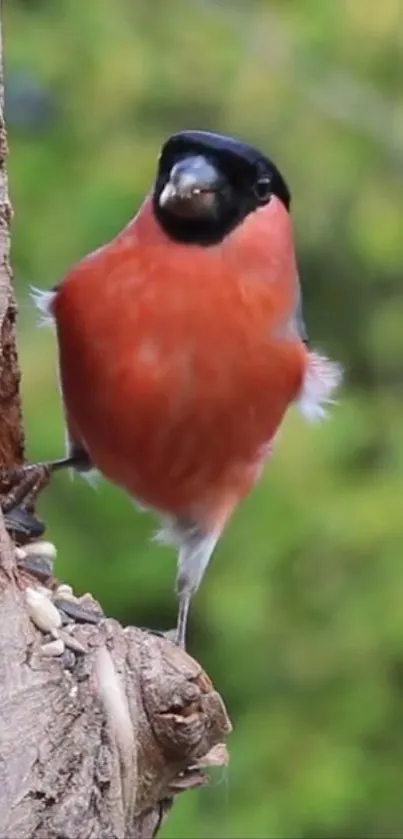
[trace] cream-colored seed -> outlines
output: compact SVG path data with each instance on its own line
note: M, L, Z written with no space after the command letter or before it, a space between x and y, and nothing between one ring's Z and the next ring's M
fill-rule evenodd
M35 590L36 591L48 599L51 600L53 595L52 596L52 591L43 586L38 585Z
M57 657L62 655L64 651L65 647L64 642L60 639L56 639L41 646L41 655L48 657Z
M49 559L55 559L57 555L57 550L54 544L50 542L46 541L35 541L37 542L32 542L23 547L26 554L31 554L35 555L42 556Z
M87 651L83 644L76 639L68 633L63 630L59 632L60 638L63 642L66 647L71 650L78 653L85 654Z
M25 593L29 616L35 625L44 632L51 632L59 628L62 622L61 616L58 610L52 602L39 590L28 587Z
M62 597L66 599L72 599L76 600L75 596L74 596L72 587L70 585L66 584L60 584L57 588L55 594L55 596L60 597Z

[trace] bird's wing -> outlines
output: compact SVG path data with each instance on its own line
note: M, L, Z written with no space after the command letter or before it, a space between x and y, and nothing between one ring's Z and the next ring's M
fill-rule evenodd
M303 313L302 294L301 283L298 274L296 279L297 289L297 303L296 308L294 314L294 321L297 332L299 336L305 345L309 347L309 339Z

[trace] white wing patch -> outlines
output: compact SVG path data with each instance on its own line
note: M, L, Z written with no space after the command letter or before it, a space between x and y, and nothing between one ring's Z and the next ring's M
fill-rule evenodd
M31 298L40 313L39 326L46 326L53 325L54 319L52 311L52 305L56 295L56 291L42 290L32 286L31 287L30 292Z
M335 403L333 396L341 382L342 378L342 368L338 363L331 361L326 357L314 352L309 352L307 368L305 373L303 385L300 395L296 403L299 410L304 418L311 422L321 420L327 416L328 410L328 406Z

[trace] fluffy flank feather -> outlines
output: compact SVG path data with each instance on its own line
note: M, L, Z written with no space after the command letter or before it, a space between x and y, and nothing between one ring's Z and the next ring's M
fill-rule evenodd
M86 481L89 486L95 491L99 491L99 483L102 477L100 472L95 468L87 471L82 471L78 473L81 478Z
M297 407L306 420L312 422L320 420L326 417L328 412L327 407L335 402L333 396L341 382L342 378L342 367L338 364L317 353L311 352L308 355L308 363L300 396L297 402Z
M52 305L57 292L46 290L42 290L38 288L31 286L30 291L30 296L34 303L40 314L38 325L41 326L48 326L53 324Z
M174 517L169 517L165 515L162 517L161 528L153 535L153 541L159 544L179 548L187 537L188 539L194 537L198 529L197 524L190 522L184 522Z

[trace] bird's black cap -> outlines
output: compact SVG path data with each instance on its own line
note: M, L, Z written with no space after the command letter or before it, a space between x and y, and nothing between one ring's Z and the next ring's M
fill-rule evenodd
M154 194L154 208L158 219L168 234L175 240L192 244L216 245L241 223L246 216L268 202L275 195L289 211L291 198L288 186L274 163L265 155L252 146L237 139L214 133L196 130L189 130L174 134L166 142L161 151ZM178 182L178 162L187 177L186 183L194 183L194 193L188 191L186 196L179 194L177 201L161 201L161 195L166 196L168 183L171 195L174 191L170 179L173 171ZM205 159L209 166L209 189L205 191L203 180L198 184L195 163L197 159L202 179L201 159ZM211 186L211 166L215 167L216 179L215 190ZM209 200L203 200L203 193L209 193ZM193 165L192 178L188 174ZM189 208L184 206L186 200ZM214 192L214 200L210 199Z

